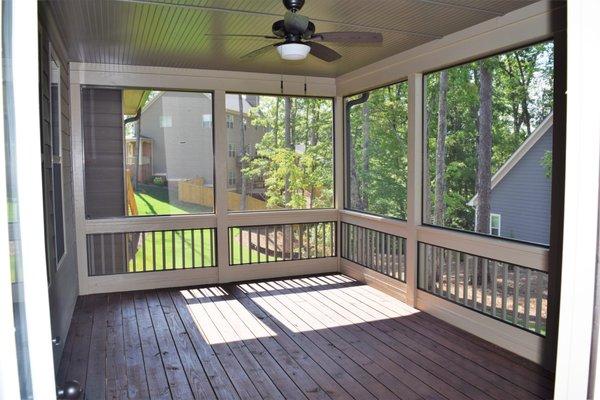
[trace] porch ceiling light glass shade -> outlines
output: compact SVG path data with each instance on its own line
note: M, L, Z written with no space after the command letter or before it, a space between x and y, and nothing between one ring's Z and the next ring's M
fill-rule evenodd
M287 60L302 60L306 58L311 49L308 45L300 43L286 43L277 47L277 51L282 59Z

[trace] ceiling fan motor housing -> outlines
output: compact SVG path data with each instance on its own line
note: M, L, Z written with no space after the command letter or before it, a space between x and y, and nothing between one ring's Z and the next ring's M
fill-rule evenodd
M303 6L305 2L305 0L283 0L283 3L286 8L287 9L293 12L299 11Z

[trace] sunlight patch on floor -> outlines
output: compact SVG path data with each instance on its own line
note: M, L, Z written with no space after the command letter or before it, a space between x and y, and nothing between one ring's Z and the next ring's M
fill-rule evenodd
M194 318L198 330L206 342L212 345L244 341L276 336L276 333L260 320L237 299L232 297L220 287L210 287L179 291L188 302L187 308Z

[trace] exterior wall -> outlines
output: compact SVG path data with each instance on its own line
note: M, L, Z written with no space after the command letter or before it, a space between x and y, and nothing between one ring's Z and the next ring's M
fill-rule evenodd
M54 347L54 360L56 369L62 353L78 293L78 279L74 212L71 140L70 94L69 67L66 56L63 51L62 40L58 35L49 30L47 20L42 16L40 20L39 39L40 53L40 113L42 152L43 190L44 194L46 238L46 254L48 269L49 298L51 321L52 337L58 336L62 339L60 345ZM58 266L54 247L54 233L53 212L51 207L53 195L51 168L52 162L51 147L49 81L49 45L51 41L54 54L60 64L60 75L61 85L60 89L63 178L63 206L65 241L65 255Z
M123 142L122 101L122 94L121 89L87 88L82 91L82 122L84 133L86 218L100 218L124 216L125 210Z
M552 151L552 128L550 128L497 185L492 191L491 213L501 214L501 236L529 242L538 243L547 245L549 243L551 200L551 179L546 177L541 161L546 151Z
M141 135L153 139L152 169L154 174L164 174L172 184L179 180L203 178L205 185L213 185L212 142L212 128L205 128L202 124L202 117L206 114L212 115L212 100L202 94L181 92L165 92L142 112L141 123ZM234 144L238 155L241 153L241 131L239 111L227 109L227 114L233 116L233 128L227 128L227 138L228 144ZM264 128L249 124L244 132L246 145L250 147L250 152L254 154L256 145L264 133ZM241 184L241 165L239 161L239 156L232 157L227 156L227 169L236 171L236 185L228 185L229 190L239 189ZM160 116L171 116L172 127L160 128ZM262 188L255 188L253 192L261 192ZM175 185L170 185L171 190Z
M142 112L140 135L153 139L153 174L166 174L168 180L173 181L202 177L207 184L213 184L213 164L212 127L203 128L202 117L205 113L212 115L212 100L203 94L198 93L174 92L165 92ZM160 123L161 116L171 116L172 126L161 128Z

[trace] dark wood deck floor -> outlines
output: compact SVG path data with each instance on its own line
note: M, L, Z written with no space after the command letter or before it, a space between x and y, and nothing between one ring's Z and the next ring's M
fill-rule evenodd
M550 374L541 368L415 309L375 289L341 275L331 275L236 285L94 295L79 297L57 378L58 383L73 379L83 383L87 399L119 398L154 399L307 399L526 399L551 398L553 382Z

